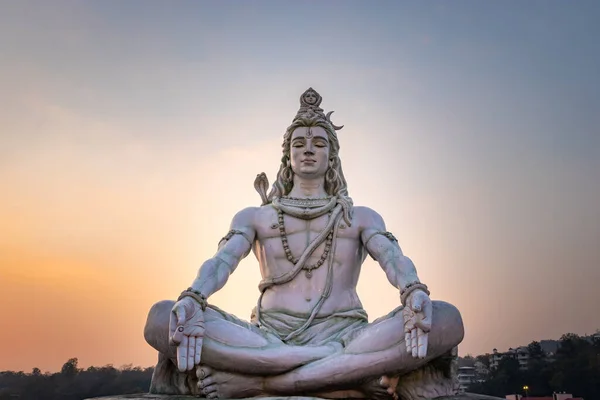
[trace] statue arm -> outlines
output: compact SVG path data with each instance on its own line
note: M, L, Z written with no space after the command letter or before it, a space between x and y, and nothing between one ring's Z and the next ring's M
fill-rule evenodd
M214 256L203 263L199 270L196 278L193 282L191 286L194 290L201 292L207 298L222 288L227 281L230 275L237 267L240 261L248 255L251 249L256 233L254 226L254 219L256 208L251 207L238 212L233 219L230 227L230 231L219 243L218 250Z
M364 207L355 207L355 215L359 216L360 220L361 234L361 240L370 256L377 261L385 272L389 282L399 290L401 290L411 283L419 281L416 269L412 261L404 255L397 241L386 229L383 218L374 210Z
M426 285L420 284L414 264L408 257L404 256L396 239L391 233L387 232L382 218L375 211L364 208L360 211L361 240L368 252L381 266L385 272L389 281L400 291L403 306L402 313L404 324L404 341L407 353L416 358L425 358L427 354L428 342L428 333L431 328L432 314L433 308Z

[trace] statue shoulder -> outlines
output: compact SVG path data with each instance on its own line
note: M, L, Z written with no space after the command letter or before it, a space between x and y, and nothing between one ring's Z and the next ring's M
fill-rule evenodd
M361 230L385 230L385 223L381 215L374 210L368 207L362 206L356 206L353 208L354 216L354 220L358 225Z
M232 223L232 228L254 227L257 214L261 207L247 207L237 212L233 218Z
M232 225L239 226L243 226L254 227L262 225L266 219L271 220L276 214L272 206L269 204L264 206L256 207L248 207L241 210L235 215L233 220Z

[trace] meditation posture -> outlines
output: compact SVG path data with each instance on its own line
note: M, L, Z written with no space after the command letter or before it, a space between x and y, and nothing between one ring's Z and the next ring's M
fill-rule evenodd
M339 156L338 128L320 108L321 96L311 88L300 96L300 109L283 137L283 155L277 177L267 196L268 182L264 174L258 174L255 184L263 205L242 210L232 220L230 230L219 243L217 253L202 265L190 287L182 292L177 301L161 301L151 308L145 330L145 338L160 354L153 377L151 393L192 394L210 398L306 395L329 398L386 398L411 397L410 393L431 397L453 394L451 367L442 360L451 358L453 349L462 341L464 333L460 312L451 304L430 300L428 287L420 281L412 261L403 254L395 237L388 231L381 216L367 207L354 206L349 195ZM249 323L210 304L210 296L223 287L240 262L251 250L256 257L261 271L260 294ZM362 263L368 255L379 263L391 284L399 290L399 305L389 314L369 323L356 289Z

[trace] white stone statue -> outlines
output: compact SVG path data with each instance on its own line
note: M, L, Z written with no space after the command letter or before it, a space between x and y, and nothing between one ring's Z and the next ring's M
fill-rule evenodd
M353 205L342 170L337 129L320 107L322 97L311 88L300 96L300 109L284 136L282 162L275 182L267 196L268 181L264 174L259 174L254 184L264 203L259 207L248 207L234 216L229 232L219 243L217 253L202 265L196 278L176 301L161 301L151 308L145 329L145 338L159 353L159 361L152 380L151 392L162 394L192 394L210 398L229 398L303 395L330 398L410 398L447 396L455 393L456 387L452 372L452 351L463 340L464 330L459 310L448 303L430 300L428 287L420 281L412 261L403 254L395 237L387 231L382 217L372 209ZM223 287L240 262L251 250L256 257L261 271L260 296L249 323L210 304L210 296ZM375 259L384 270L390 283L399 290L399 306L387 315L369 323L356 289L362 263L368 255Z

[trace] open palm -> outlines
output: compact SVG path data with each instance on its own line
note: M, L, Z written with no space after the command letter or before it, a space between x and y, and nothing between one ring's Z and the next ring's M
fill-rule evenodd
M192 370L194 366L199 364L201 360L201 353L205 329L204 312L199 303L190 297L184 297L175 304L170 315L169 334L170 342L177 346L177 359L178 369L182 372Z

